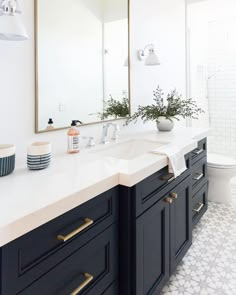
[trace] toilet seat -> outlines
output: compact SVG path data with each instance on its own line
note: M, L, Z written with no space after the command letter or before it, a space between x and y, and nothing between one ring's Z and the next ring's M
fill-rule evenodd
M208 167L220 169L235 169L236 167L236 160L232 158L222 155L219 154L209 153L207 163Z

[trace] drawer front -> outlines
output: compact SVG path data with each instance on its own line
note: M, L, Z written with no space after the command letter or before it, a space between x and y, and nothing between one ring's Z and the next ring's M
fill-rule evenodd
M166 167L152 175L136 185L133 189L133 199L136 217L140 215L149 208L153 205L166 193L180 182L190 175L191 172L189 168L190 166L190 155L185 155L187 170L183 173L176 179L168 173L168 167Z
M21 295L63 295L67 294L80 295L102 295L118 276L118 249L117 245L118 241L118 229L116 225L113 225L65 260L29 287L18 294Z
M199 189L197 188L201 186L207 181L207 160L205 156L204 158L203 158L197 162L192 166L192 187L194 191L193 193L196 193L194 192Z
M194 150L191 152L191 158L192 164L193 164L200 160L201 158L206 156L207 154L207 140L206 138L198 142L198 147Z
M208 183L206 183L196 194L193 198L192 207L192 218L194 226L197 223L204 214L206 212L208 205L208 195L207 197L208 191Z
M66 258L116 221L118 217L118 188L115 188L68 212L7 245L2 250L2 264L5 270L3 276L3 289L10 292L6 294L15 294L27 286L53 268L57 264ZM66 241L63 241L63 236Z

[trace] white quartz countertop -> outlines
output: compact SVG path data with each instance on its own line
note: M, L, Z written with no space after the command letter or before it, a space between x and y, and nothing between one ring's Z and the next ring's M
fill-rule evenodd
M144 154L132 160L121 160L110 157L102 156L95 151L100 150L102 146L96 146L98 148L82 150L80 154L73 154L53 155L53 159L50 168L39 171L30 171L25 167L21 169L17 169L14 173L6 177L0 178L0 247L66 212L84 203L102 193L118 185L122 185L131 187L152 174L166 166L168 161L166 156L149 153ZM196 142L208 136L208 129L184 128L175 128L173 132L161 133L154 130L149 132L137 133L133 134L131 138L134 139L142 138L159 142L185 145L186 154L198 146ZM129 138L123 138L119 141L124 141Z

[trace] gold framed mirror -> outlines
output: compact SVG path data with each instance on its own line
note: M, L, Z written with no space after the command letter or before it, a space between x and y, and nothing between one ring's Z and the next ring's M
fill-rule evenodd
M129 0L35 0L35 96L36 100L35 109L35 132L38 133L68 128L72 120L78 120L84 125L89 125L106 121L117 120L130 116L130 7Z

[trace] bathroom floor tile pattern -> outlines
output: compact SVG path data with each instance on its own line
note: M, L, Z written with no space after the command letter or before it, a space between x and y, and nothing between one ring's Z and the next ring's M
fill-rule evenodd
M208 211L193 231L193 244L185 257L160 294L163 295L236 295L236 185L233 190L234 196L234 201L231 206L210 202Z

